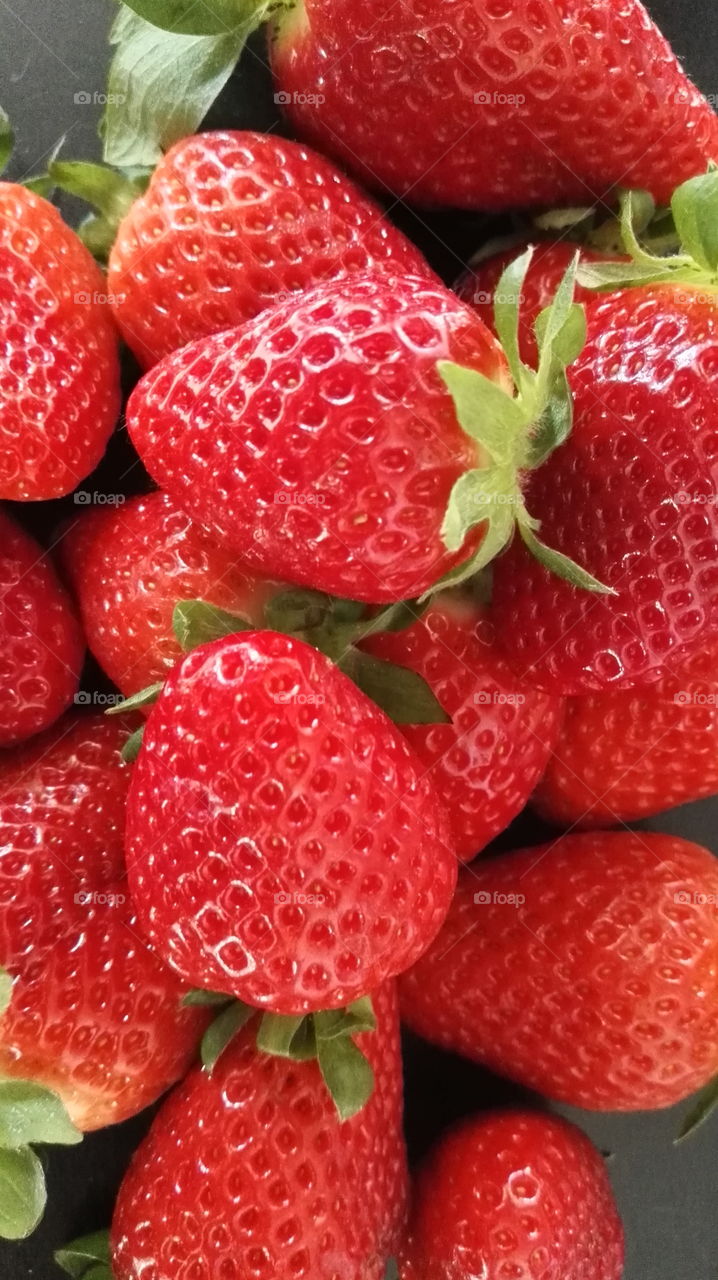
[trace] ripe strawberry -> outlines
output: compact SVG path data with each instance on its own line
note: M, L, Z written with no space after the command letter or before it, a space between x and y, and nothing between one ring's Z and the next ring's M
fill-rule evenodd
M542 349L540 373L527 370L511 352L510 362L519 390L515 397L502 350L473 312L445 288L411 277L368 276L330 283L278 306L247 326L197 342L168 358L143 378L130 400L127 426L149 472L191 516L204 524L260 572L352 599L381 603L420 594L461 563L461 576L478 568L509 540L515 523L536 554L557 563L538 542L523 504L517 471L535 465L562 437L567 420L565 404L553 411L566 389L559 372L580 345L582 331L571 303L571 272L554 301L549 339ZM528 257L511 269L519 288ZM515 321L515 306L504 322L509 331Z
M121 723L96 715L65 718L46 734L0 761L0 962L13 978L11 1001L0 1023L0 1070L3 1075L34 1081L58 1093L75 1124L86 1131L122 1120L149 1104L182 1073L194 1052L205 1018L200 1010L180 1010L181 985L147 948L134 921L123 865L124 811L130 772L120 761L120 749L129 732Z
M517 1110L477 1116L450 1131L432 1152L417 1179L409 1228L400 1259L400 1280L505 1280L544 1276L574 1280L619 1280L623 1273L624 1245L623 1230L602 1158L580 1129L557 1117Z
M198 1280L251 1276L261 1280L383 1280L387 1259L395 1251L405 1214L406 1166L401 1125L401 1067L395 994L390 985L375 994L378 1030L363 1040L375 1071L376 1088L370 1101L358 1116L342 1124L334 1114L315 1062L291 1062L257 1053L249 1027L232 1043L210 1075L197 1068L162 1106L149 1134L136 1153L119 1193L112 1228L112 1259L114 1280L178 1280L185 1276Z
M621 289L608 297L599 297L587 308L588 340L569 374L574 403L574 425L570 437L527 481L526 502L540 524L542 538L553 548L576 560L617 594L594 599L547 574L516 540L495 568L494 621L519 675L555 693L575 694L652 682L674 672L718 630L718 524L716 451L711 427L718 379L718 312L714 282L718 259L713 237L718 211L718 176L711 172L676 191L671 208L684 251L674 259L650 256L638 243L632 229L634 201L628 196L623 211L624 240L637 262L583 265L583 281Z
M618 8L609 0L558 5L547 0L432 0L366 1L348 23L345 0L305 0L278 8L270 48L274 72L290 121L301 134L346 162L365 179L421 204L500 209L560 203L594 203L618 184L649 189L660 202L667 199L675 183L705 170L707 160L718 158L718 121L710 106L685 76L671 49L638 0L627 0Z
M50 499L69 493L100 461L120 410L119 363L115 331L105 299L108 286L86 248L47 201L21 186L0 182L0 327L4 336L0 358L0 498L16 500Z
M671 836L623 831L567 835L554 843L476 864L463 872L448 918L433 945L400 983L405 1019L414 1030L443 1047L457 1051L554 1099L597 1110L641 1110L670 1106L713 1078L718 1071L718 863L706 849Z
M77 688L83 659L84 643L71 603L39 545L5 513L0 511L0 631L2 653L0 668L0 747L29 737L52 724L71 702Z
M561 730L544 776L532 801L541 814L559 825L586 827L608 826L633 821L718 792L718 642L714 637L677 673L650 687L633 691L611 691L568 700Z
M172 630L173 608L179 600L200 598L261 625L263 605L270 592L270 584L254 576L200 526L192 523L167 494L157 492L131 499L115 509L99 508L84 514L63 537L63 559L77 598L88 645L105 673L128 696L163 678L183 654Z
M363 647L375 655L415 670L426 680L453 722L449 724L407 724L401 730L424 765L451 818L455 852L459 858L470 858L507 827L524 806L544 768L559 731L563 702L520 683L497 648L486 609L465 595L442 593L434 599L430 608L414 625L400 632L380 634L364 642Z
M142 926L156 951L195 986L232 994L251 1005L293 1015L346 1006L415 961L435 934L448 908L457 875L445 814L416 757L388 719L322 654L300 641L274 632L245 632L194 649L171 673L149 718L143 747L133 773L128 802L127 855L130 881Z
M383 267L434 278L418 249L386 220L381 210L324 157L287 139L249 132L217 132L186 138L171 149L156 169L146 194L134 203L121 224L109 261L108 284L115 298L114 313L126 341L145 368L197 338L243 324L275 302L302 292L316 283Z
M524 281L519 316L519 341L521 357L528 364L533 366L539 356L534 327L537 318L542 310L550 305L562 278L571 264L577 249L576 244L568 240L553 241L547 240L536 243L532 261ZM457 295L474 309L491 331L495 330L494 303L503 273L522 250L522 246L514 246L484 259L468 269L459 279L454 287ZM595 292L579 285L574 292L577 303L585 304L594 301ZM581 246L581 262L599 262L606 256L591 248Z

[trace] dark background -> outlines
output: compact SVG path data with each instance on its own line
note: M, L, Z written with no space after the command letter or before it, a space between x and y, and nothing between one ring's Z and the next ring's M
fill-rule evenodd
M627 1230L628 1252L625 1280L718 1280L718 1114L680 1148L673 1145L686 1105L664 1113L620 1116L563 1110L610 1156L609 1168ZM102 94L107 60L106 34L114 11L112 0L0 0L0 101L16 125L17 148L9 175L18 180L40 171L56 143L65 133L64 158L92 158L100 155L96 132L100 104L76 104L76 93ZM49 1206L41 1228L26 1244L0 1244L0 1280L60 1280L52 1259L52 1249L77 1235L107 1223L121 1173L153 1113L147 1113L128 1124L86 1138L80 1147L47 1152ZM407 1103L411 1155L418 1156L446 1123L461 1115L498 1103L515 1102L540 1107L543 1103L472 1066L413 1041L407 1041ZM652 13L706 95L718 95L718 10L714 0L649 0ZM477 215L417 215L394 204L391 214L421 245L448 281L457 274L461 263L496 227ZM239 69L207 123L226 127L267 129L280 127L263 58L262 37L254 39ZM718 800L689 806L640 825L697 840L718 852ZM501 840L502 848L540 841L546 829L526 813ZM122 441L110 453L98 479L112 492L117 488L117 468L125 469ZM49 504L41 526L47 531L55 521L57 504Z

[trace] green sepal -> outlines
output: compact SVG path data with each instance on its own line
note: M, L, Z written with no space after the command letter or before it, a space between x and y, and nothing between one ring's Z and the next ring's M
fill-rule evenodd
M603 595L616 595L615 590L602 584L592 575L568 557L546 546L535 534L530 521L521 518L518 523L521 536L527 548L539 563L556 576L566 581L575 588Z
M323 592L297 587L281 590L267 601L264 608L264 622L268 629L287 634L309 631L324 626L333 615L333 598ZM342 602L336 601L360 610L359 617L365 608L349 601ZM336 619L342 622L353 622L354 618L350 609L349 616Z
M263 22L272 5L261 0L201 0L201 4L194 0L125 0L126 5L142 18L153 25L171 33L200 36L205 35L222 35L239 28L250 31Z
M7 113L0 106L0 176L4 173L14 149L14 133Z
M352 1038L356 1035L373 1032L377 1026L370 998L365 996L343 1009L319 1012L304 1016L286 1016L267 1012L262 1017L257 1036L257 1048L264 1052L296 1061L317 1060L323 1078L335 1104L340 1120L345 1121L362 1109L371 1095L375 1083L371 1066Z
M371 1097L374 1087L374 1073L371 1064L351 1038L343 1036L335 1039L324 1039L317 1036L317 1061L326 1086L331 1095L341 1121L345 1122L361 1111Z
M134 762L137 758L141 749L145 731L145 727L143 724L128 737L123 746L121 752L121 758L124 762L129 764Z
M331 1040L341 1036L350 1036L376 1031L376 1018L374 1014L371 998L367 996L356 1000L347 1007L334 1010L324 1011L314 1014L314 1023L317 1039Z
M220 1012L207 1029L201 1042L200 1055L203 1067L210 1073L222 1054L236 1035L256 1013L255 1009L238 1000L232 1001Z
M113 25L110 39L114 50L107 86L108 100L101 124L105 161L118 168L153 168L173 143L195 132L212 104L228 80L241 54L248 32L248 28L237 28L229 33L209 35L171 34L148 22L123 4Z
M239 632L257 629L242 616L229 612L203 600L181 600L175 605L172 622L174 634L183 652L190 652L199 646Z
M53 186L91 205L98 212L83 220L77 233L96 258L105 261L116 238L119 225L134 202L146 189L151 173L149 169L122 172L104 165L86 162L52 161L48 167L48 177Z
M57 1265L75 1280L112 1280L112 1272L110 1251L109 1234L108 1230L102 1230L78 1239L56 1251L54 1257Z
M181 1002L181 1006L186 1007L210 1007L227 1005L232 999L227 993L216 992L203 989L192 989L183 996Z
M672 213L677 232L684 252L690 255L699 266L712 275L718 271L718 169L712 168L707 173L688 180L678 187L671 202Z
M283 1015L267 1012L262 1015L257 1035L256 1045L261 1051L274 1056L303 1061L307 1055L307 1043L311 1038L309 1031L313 1029L311 1016L297 1015ZM314 1056L313 1050L308 1056Z
M0 1017L5 1013L9 1006L12 998L13 979L9 972L0 966Z
M75 1145L81 1142L83 1135L72 1122L62 1101L56 1093L31 1081L8 1078L0 1078L0 1148L15 1151L34 1144L45 1143L56 1145Z
M0 1149L0 1237L11 1240L25 1239L36 1229L43 1215L47 1200L44 1172L40 1160L30 1147L23 1147L16 1150Z
M426 605L415 598L395 603L378 612L358 625L355 639L356 643L374 634L400 632L410 627L420 620L426 609Z
M698 1128L704 1124L718 1107L718 1077L715 1077L699 1094L686 1116L676 1139L676 1143L683 1141L694 1133Z
M165 683L160 681L152 684L125 699L121 702L107 709L105 714L109 716L123 714L153 705L157 702Z
M424 724L451 723L451 718L444 710L425 679L415 671L391 662L380 659L350 646L338 663L339 667L365 695L370 698L395 724Z

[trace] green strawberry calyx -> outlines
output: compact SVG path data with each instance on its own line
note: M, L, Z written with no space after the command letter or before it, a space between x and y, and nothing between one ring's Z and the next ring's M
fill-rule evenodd
M120 224L132 205L147 188L153 170L146 168L113 168L107 165L53 158L47 167L47 180L52 187L59 189L88 204L96 211L83 219L76 233L97 260L106 263Z
M26 1239L35 1229L43 1216L47 1199L43 1166L34 1148L38 1144L74 1145L82 1141L83 1135L72 1122L60 1097L53 1091L30 1080L0 1076L0 1237L11 1240ZM12 977L6 970L0 968L0 1017L8 1009L12 995Z
M718 1077L714 1077L698 1094L693 1104L685 1117L678 1135L675 1141L679 1143L691 1136L700 1127L707 1121L718 1108Z
M673 194L669 213L675 232L674 243L666 237L667 253L655 251L656 243L647 243L642 233L651 202L646 193L633 191L621 193L620 222L622 245L630 261L580 264L578 281L587 288L609 290L658 284L681 285L690 289L712 291L718 288L718 168L712 164L706 173L690 179L679 186Z
M355 1041L354 1036L375 1031L376 1022L369 996L357 1000L345 1008L294 1016L261 1011L221 993L197 990L188 993L183 1000L184 1005L218 1006L218 1013L204 1035L201 1047L201 1060L206 1071L211 1072L234 1036L254 1017L260 1017L256 1038L257 1048L264 1053L296 1061L316 1060L324 1082L333 1100L341 1122L348 1120L362 1109L373 1093L374 1075L371 1065Z
M108 1230L102 1230L78 1239L56 1251L54 1255L55 1261L60 1268L74 1280L112 1280L113 1275L110 1252L109 1234Z
M457 552L476 525L484 526L484 537L475 553L442 579L431 591L458 584L483 569L509 544L516 530L539 563L575 587L603 594L615 594L566 556L544 544L539 537L540 523L526 510L521 477L544 462L551 452L564 442L572 429L573 405L566 370L582 351L586 334L584 309L573 301L579 255L578 251L559 285L552 304L537 317L535 328L539 353L538 367L534 370L522 361L519 352L520 302L534 250L530 248L507 267L497 285L494 308L495 327L506 357L514 387L500 385L477 371L443 360L437 369L453 399L460 427L480 445L485 462L459 478L451 493L440 534L448 551Z

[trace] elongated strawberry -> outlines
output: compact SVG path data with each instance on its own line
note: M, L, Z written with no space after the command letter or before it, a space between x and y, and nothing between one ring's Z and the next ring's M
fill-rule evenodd
M420 672L452 719L451 724L405 725L402 731L427 769L429 777L450 813L456 855L469 859L510 824L525 805L538 778L542 774L559 731L563 702L520 683L496 645L486 608L464 595L443 593L435 598L429 610L412 626L400 632L379 634L363 643L371 653Z
M246 1275L275 1280L383 1280L387 1259L395 1250L405 1213L406 1165L401 1126L402 1091L396 998L390 985L375 994L377 1032L363 1039L377 1079L374 1095L361 1114L342 1124L333 1112L315 1062L290 1062L257 1054L249 1027L228 1049L210 1075L198 1067L164 1104L136 1155L120 1190L112 1225L112 1259L114 1280L178 1280L189 1273L197 1280Z
M349 598L380 603L418 595L452 569L461 577L478 569L508 542L515 526L541 560L594 590L601 587L541 545L523 503L518 473L539 463L571 427L563 368L583 342L581 309L573 307L571 270L557 292L536 372L519 361L516 334L518 306L503 307L500 325L516 387L515 394L501 349L474 312L445 289L414 277L363 276L324 285L279 306L242 328L202 340L171 356L144 377L129 402L127 427L150 473L193 518L206 525L260 572ZM508 271L508 286L518 291L530 257L526 255Z
M568 835L551 844L475 864L464 871L446 923L429 951L400 982L403 1013L410 1027L434 1042L461 1053L544 1094L575 1105L602 1110L643 1110L670 1106L705 1084L718 1072L718 863L706 849L672 836L623 831Z
M133 772L128 805L127 856L130 881L142 926L156 951L194 986L214 989L274 1012L296 1015L346 1006L413 962L438 930L451 898L457 872L444 812L415 755L388 719L327 658L299 640L273 632L246 632L196 648L171 672L148 721L143 747Z
M549 691L573 694L650 683L675 671L718 630L718 536L717 477L712 425L718 375L718 309L713 281L718 264L714 232L718 201L718 179L711 173L678 189L672 209L684 251L674 258L654 258L639 245L632 230L632 197L624 205L624 238L636 262L583 265L582 280L619 289L587 306L588 343L569 372L574 404L574 425L570 436L527 481L526 503L540 523L541 536L551 547L578 561L616 594L591 599L547 574L516 540L496 567L493 599L496 628L519 674Z
M84 651L83 638L70 601L41 547L4 512L0 511L0 639L2 651L0 666L0 747L26 739L53 723L69 705L77 689Z
M121 224L109 259L108 284L114 299L114 312L126 341L146 368L196 338L240 325L276 301L297 294L317 283L377 268L433 276L419 251L385 219L382 211L324 157L287 139L250 132L217 132L186 138L169 151L153 174L148 191L134 203Z
M48 201L19 185L0 182L0 325L4 337L0 354L0 499L26 500L50 499L69 493L99 462L120 410L119 363L115 331L107 303L107 287L103 276L84 246Z
M568 700L560 732L545 773L533 797L533 804L543 816L560 825L586 827L608 826L633 821L718 792L718 643L714 637L679 672L650 687L631 691L618 690Z
M619 1280L623 1274L624 1242L622 1226L601 1155L578 1128L560 1118L527 1111L513 1110L469 1119L443 1137L421 1170L416 1183L411 1219L400 1262L400 1280L505 1280L509 1277L543 1276L579 1280Z
M129 729L96 715L64 718L47 733L0 761L0 960L5 1007L0 1018L0 1169L18 1184L13 1235L25 1235L34 1227L45 1203L39 1164L31 1148L33 1142L80 1141L80 1132L121 1121L155 1100L188 1067L207 1019L203 1009L181 1009L182 985L145 945L130 902L123 859L124 815L129 772L119 755Z
M184 514L167 494L157 492L132 499L114 509L100 508L84 513L63 538L63 559L77 598L88 646L105 672L127 696L163 678L183 653L172 629L173 610L179 600L200 598L261 625L262 607L273 587L241 565L235 554L222 548L208 533Z

